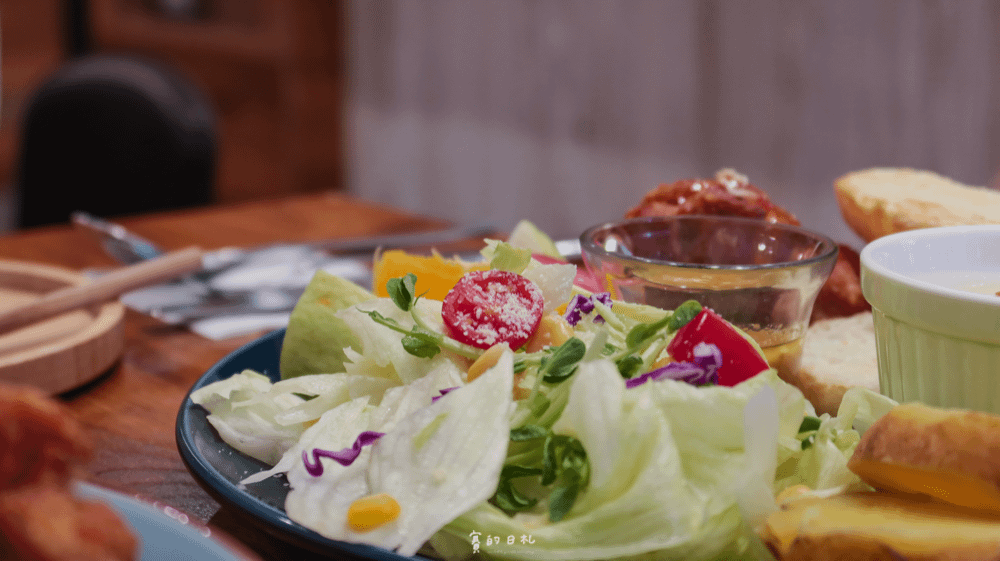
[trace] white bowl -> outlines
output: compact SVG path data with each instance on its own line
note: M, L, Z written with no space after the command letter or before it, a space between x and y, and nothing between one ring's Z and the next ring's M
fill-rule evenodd
M1000 225L919 229L886 236L869 243L861 252L861 281L863 294L873 307L881 393L901 402L918 401L934 406L962 408L1000 413L1000 296L995 295L1000 289Z

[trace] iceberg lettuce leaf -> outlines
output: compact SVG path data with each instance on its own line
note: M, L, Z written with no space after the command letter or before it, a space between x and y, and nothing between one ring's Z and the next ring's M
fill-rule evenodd
M396 549L401 555L413 555L446 523L489 498L496 488L508 445L512 404L513 365L512 352L506 351L495 365L474 381L413 412L397 423L372 445L365 448L352 465L313 478L299 462L288 473L291 490L286 501L286 510L292 519L332 539L376 545L388 549ZM347 523L347 509L357 498L387 492L402 507L398 518L367 532L355 532Z
M438 368L451 368L457 373L463 373L465 368L459 368L458 357L448 352L441 352L430 358L421 358L407 352L402 343L404 334L373 321L368 312L374 312L408 330L413 328L415 324L409 312L403 312L390 298L379 298L343 310L336 315L351 333L357 344L356 354L349 351L345 354L351 362L344 367L345 372L387 377L403 385L423 377L429 372ZM443 332L440 301L419 299L416 303L413 313L418 313L424 323L439 332Z
M302 452L317 448L328 450L339 450L349 446L360 433L367 431L385 432L392 429L399 421L413 412L430 404L441 389L454 387L463 383L451 368L439 368L411 384L404 386L395 385L381 392L365 393L350 389L367 388L381 389L379 385L387 383L386 379L342 374L309 376L276 383L275 387L280 385L308 379L314 385L325 377L341 382L345 388L340 388L336 393L341 399L327 399L322 395L275 416L279 422L288 417L302 418L305 411L311 414L322 410L315 418L316 422L307 428L297 442L283 451L279 460L269 469L246 478L242 483L250 484L290 470L295 464L301 462ZM307 409L315 402L320 402L315 409ZM338 465L329 469L339 469Z
M291 313L284 338L280 359L280 370L282 378L290 378L307 374L344 372L345 348L357 348L358 344L353 334L336 315L338 310L376 298L371 292L347 280L330 274L318 269Z
M269 464L276 462L287 449L294 445L304 430L303 424L284 425L276 421L277 416L307 401L293 393L280 393L272 399L258 399L271 390L272 385L267 376L248 370L206 386L192 393L191 398L193 402L206 408L210 413L207 419L216 429L227 444L247 455Z

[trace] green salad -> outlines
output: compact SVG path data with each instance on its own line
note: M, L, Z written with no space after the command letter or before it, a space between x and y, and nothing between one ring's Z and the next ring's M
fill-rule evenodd
M408 556L420 553L451 561L472 558L579 560L604 559L767 559L755 530L775 508L775 495L796 484L821 492L866 487L846 466L862 431L895 403L863 388L848 390L837 417L819 416L798 389L780 380L749 337L694 301L669 311L624 302L574 286L577 268L501 242L489 242L482 254L490 269L468 273L440 302L416 294L417 278L411 274L389 280L387 297L318 271L292 314L282 349L280 382L247 370L196 391L191 398L210 412L208 419L228 445L273 467L244 479L245 486L282 474L290 483L285 508L289 518L331 539L373 545Z

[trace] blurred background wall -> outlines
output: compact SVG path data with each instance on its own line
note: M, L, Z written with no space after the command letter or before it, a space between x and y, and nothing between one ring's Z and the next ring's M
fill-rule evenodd
M618 218L654 185L734 166L813 228L861 246L841 220L831 187L837 175L871 166L908 166L930 169L970 184L987 185L1000 167L1000 4L991 0L838 0L599 0L409 1L212 0L211 17L183 21L152 12L149 0L90 0L88 22L93 50L132 50L171 61L204 87L221 113L221 151L215 200L229 202L323 189L341 189L368 199L460 222L489 221L506 228L527 217L558 237L574 236L590 224ZM67 55L38 48L42 37L57 36L64 3L54 0L2 0L4 95L0 139L0 173L6 173L16 152L15 112L32 79L16 79L17 72L37 78Z
M912 166L934 170L971 184L986 185L1000 165L1000 3L988 0L938 1L884 0L729 0L414 2L381 0L351 3L351 87L349 102L351 188L363 196L463 221L489 216L506 226L525 216L558 236L573 236L590 224L619 217L657 183L712 174L718 167L736 167L812 227L846 241L858 241L842 222L831 185L839 174L871 166Z

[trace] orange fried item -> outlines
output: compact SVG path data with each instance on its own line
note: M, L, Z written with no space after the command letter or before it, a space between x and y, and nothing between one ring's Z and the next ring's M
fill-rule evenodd
M728 216L737 216L762 219L773 223L800 224L794 215L771 201L764 191L751 184L746 176L730 169L719 170L713 179L687 179L668 184L662 184L645 195L641 202L625 214L627 218L654 216L666 216L696 214L704 214Z
M750 183L747 177L731 169L724 169L717 172L712 179L686 179L667 184L662 184L645 195L640 203L626 213L626 218L699 214L746 217L799 226L800 222L792 213L773 203L764 191ZM860 268L858 253L852 248L840 243L840 254L830 277L821 289L814 306L811 322L833 317L848 317L871 308L861 293L859 272Z
M109 507L99 502L82 500L72 495L66 487L49 484L37 484L6 490L0 493L0 532L3 536L0 546L0 558L28 561L96 560L130 560L136 558L137 546L136 538Z
M821 288L816 300L811 317L811 323L824 319L842 317L849 317L872 308L862 294L860 282L860 256L856 250L845 244L839 244L839 250L838 259L828 280Z
M35 388L0 383L0 474L0 559L42 561L81 560L79 561L136 559L138 542L129 529L111 509L102 503L80 499L72 493L73 473L90 458L93 448L87 434L67 409Z

